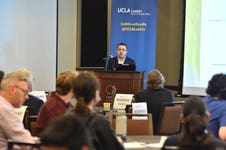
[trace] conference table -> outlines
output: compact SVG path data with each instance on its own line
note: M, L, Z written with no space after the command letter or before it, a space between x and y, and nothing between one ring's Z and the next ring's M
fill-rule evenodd
M126 141L123 143L126 150L161 150L163 144L167 137L165 136L145 136L141 135L143 136L128 136L126 137Z

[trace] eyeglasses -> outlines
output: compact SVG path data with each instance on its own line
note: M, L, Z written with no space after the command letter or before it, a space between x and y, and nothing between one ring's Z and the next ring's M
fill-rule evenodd
M116 49L119 51L121 50L122 51L126 51L128 50L121 48Z
M31 91L27 90L26 90L18 86L15 86L15 87L23 92L25 96L29 94L28 93Z

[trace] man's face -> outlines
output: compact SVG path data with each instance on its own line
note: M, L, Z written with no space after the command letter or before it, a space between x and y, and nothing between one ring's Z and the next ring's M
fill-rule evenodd
M126 46L122 45L119 45L117 49L117 55L120 59L124 59L125 58L127 53L127 49Z
M11 101L12 105L16 108L19 108L21 105L22 107L22 105L27 98L28 100L28 93L29 91L27 82L23 81L20 81L16 83L11 86L11 98L12 96Z

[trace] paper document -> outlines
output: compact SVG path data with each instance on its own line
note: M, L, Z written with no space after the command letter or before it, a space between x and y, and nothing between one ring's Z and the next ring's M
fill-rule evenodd
M167 138L167 136L161 136L159 143L153 143L139 142L138 141L128 142L123 143L123 144L126 150L127 149L133 149L146 148L150 147L155 148L162 148L162 147L164 143Z
M127 149L131 149L144 148L148 146L144 143L142 142L138 142L134 141L136 142L129 142L123 143L123 144L126 150Z
M162 147L164 143L167 138L167 136L161 136L160 142L158 143L153 143L147 144L148 147L161 148L162 148Z

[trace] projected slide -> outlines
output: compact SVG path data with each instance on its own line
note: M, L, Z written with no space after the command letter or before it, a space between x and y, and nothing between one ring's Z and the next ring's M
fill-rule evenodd
M209 81L213 74L220 73L226 73L226 42L225 38L226 32L226 0L204 0L200 1L194 0L186 0L185 30L184 61L184 68L183 83L182 94L195 95L205 95L205 90Z

